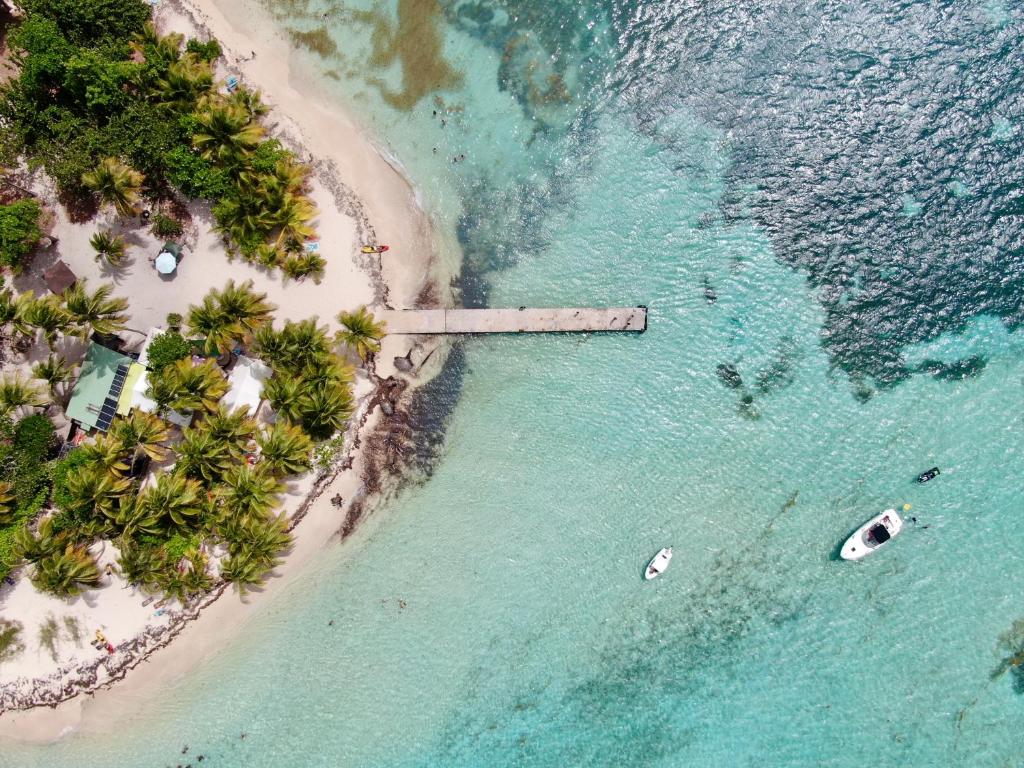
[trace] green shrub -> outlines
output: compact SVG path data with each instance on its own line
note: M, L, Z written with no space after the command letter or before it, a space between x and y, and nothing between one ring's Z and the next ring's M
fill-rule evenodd
M74 449L62 459L54 463L50 471L50 476L52 484L52 501L60 509L66 509L71 506L72 498L67 489L67 478L72 471L78 468L89 464L89 460L85 451Z
M52 425L47 417L39 414L23 418L14 428L14 435L10 451L2 469L5 479L15 484L15 491L19 500L32 500L45 484L48 489L49 470L46 460L54 444L54 433Z
M23 199L7 205L0 205L0 264L19 270L32 254L42 235L39 225L41 210L39 203L32 199Z
M14 446L15 450L34 460L44 459L55 444L55 437L53 425L45 415L39 414L33 414L21 419L16 426L14 436Z
M38 15L54 21L69 40L79 45L86 45L105 39L120 41L128 40L134 34L142 31L144 25L151 17L150 8L141 0L19 0L18 4L29 16Z
M28 504L19 506L15 518L10 524L0 527L0 579L6 578L9 574L20 562L15 552L14 540L17 532L28 524L39 512L45 504L49 495L48 489L43 489Z
M191 354L192 346L179 333L172 331L167 331L154 339L148 350L148 367L155 372L160 372L168 365L185 358Z
M179 313L175 313L171 312L166 317L166 323L169 329L173 331L177 331L180 330L183 320L183 316Z
M183 231L183 227L176 219L161 213L157 213L152 217L151 224L151 232L157 237L163 239L169 239L179 237Z
M213 200L219 200L237 193L228 173L214 166L189 147L177 146L166 155L169 181L189 198L203 198Z
M195 533L187 536L180 533L175 533L171 538L166 541L164 548L168 564L173 568L185 555L189 550L198 549L200 542L199 534Z
M206 42L201 42L195 39L189 39L186 45L186 51L194 54L199 58L205 61L211 62L222 56L222 50L220 45L217 40L213 39Z

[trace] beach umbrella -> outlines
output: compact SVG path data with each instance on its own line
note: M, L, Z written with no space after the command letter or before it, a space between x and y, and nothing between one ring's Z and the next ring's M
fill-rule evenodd
M163 250L157 257L154 263L154 265L157 271L162 274L171 274L176 268L177 262L173 254Z

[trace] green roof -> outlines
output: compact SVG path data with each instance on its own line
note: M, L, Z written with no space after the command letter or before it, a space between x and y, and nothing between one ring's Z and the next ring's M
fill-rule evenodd
M107 348L93 343L88 350L66 411L67 417L78 422L86 429L99 428L105 430L109 427L109 418L103 418L105 403L109 397L113 397L115 409L117 399L124 381L124 376L118 377L118 368L123 365L127 368L133 362L130 358ZM109 416L113 417L113 408Z

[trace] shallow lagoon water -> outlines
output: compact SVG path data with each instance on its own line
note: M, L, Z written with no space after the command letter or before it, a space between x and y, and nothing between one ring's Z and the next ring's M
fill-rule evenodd
M1005 661L1021 650L1024 531L1021 526L1024 341L1004 303L978 300L1019 290L1020 222L1010 216L985 223L936 203L908 160L899 188L872 189L874 228L852 216L841 199L833 220L815 192L834 171L809 162L777 189L771 180L808 144L783 147L776 126L794 119L799 93L758 105L777 112L744 121L727 75L797 50L791 9L784 32L720 5L714 35L699 26L701 5L599 7L511 2L438 4L435 19L446 59L461 81L409 108L382 95L403 92L402 65L366 66L365 49L379 25L350 23L354 8L332 5L327 23L338 50L306 65L347 74L335 85L411 172L434 215L459 231L469 268L461 286L466 302L498 305L648 304L652 320L643 336L495 337L465 342L444 380L458 398L426 481L412 486L339 551L315 564L238 642L141 710L116 738L72 737L54 746L5 754L11 765L176 765L186 744L213 766L748 765L1012 765L1019 761L1023 683ZM919 45L938 56L956 24L962 52L1021 41L1017 10L950 5ZM852 529L883 508L908 503L920 523L860 565L837 562L833 550ZM1000 118L1006 92L953 136L982 152L1020 151L1020 131ZM1020 178L1020 162L998 153L952 199L991 211L1007 185ZM977 224L986 261L951 264L950 250L905 248L915 226L935 238L961 221ZM801 17L808 38L850 25L852 9L825 3ZM278 3L294 29L315 30L326 4ZM669 573L649 585L640 578L646 558L668 543L678 552ZM559 75L572 97L531 99L530 76ZM835 99L876 103L880 86L857 81ZM837 245L821 262L803 258L823 228ZM895 32L867 24L861 48L878 47ZM906 3L886 21L895 27L923 9ZM704 65L686 79L677 72L687 54ZM912 480L933 464L944 472L927 486ZM792 197L792 209L773 214L781 187ZM868 248L864 233L878 230L892 237ZM850 171L852 189L879 176ZM374 6L386 17L419 5ZM861 351L886 346L883 366ZM738 54L743 42L756 39L763 52ZM803 115L797 132L814 133L813 116ZM664 57L668 32L682 57ZM903 280L912 262L921 282Z

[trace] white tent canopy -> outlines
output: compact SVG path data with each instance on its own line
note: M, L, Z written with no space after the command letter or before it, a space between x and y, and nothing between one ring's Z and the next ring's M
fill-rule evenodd
M229 410L248 407L250 413L255 414L261 402L264 382L271 376L272 371L265 363L243 356L239 356L228 378L229 390L220 402Z

